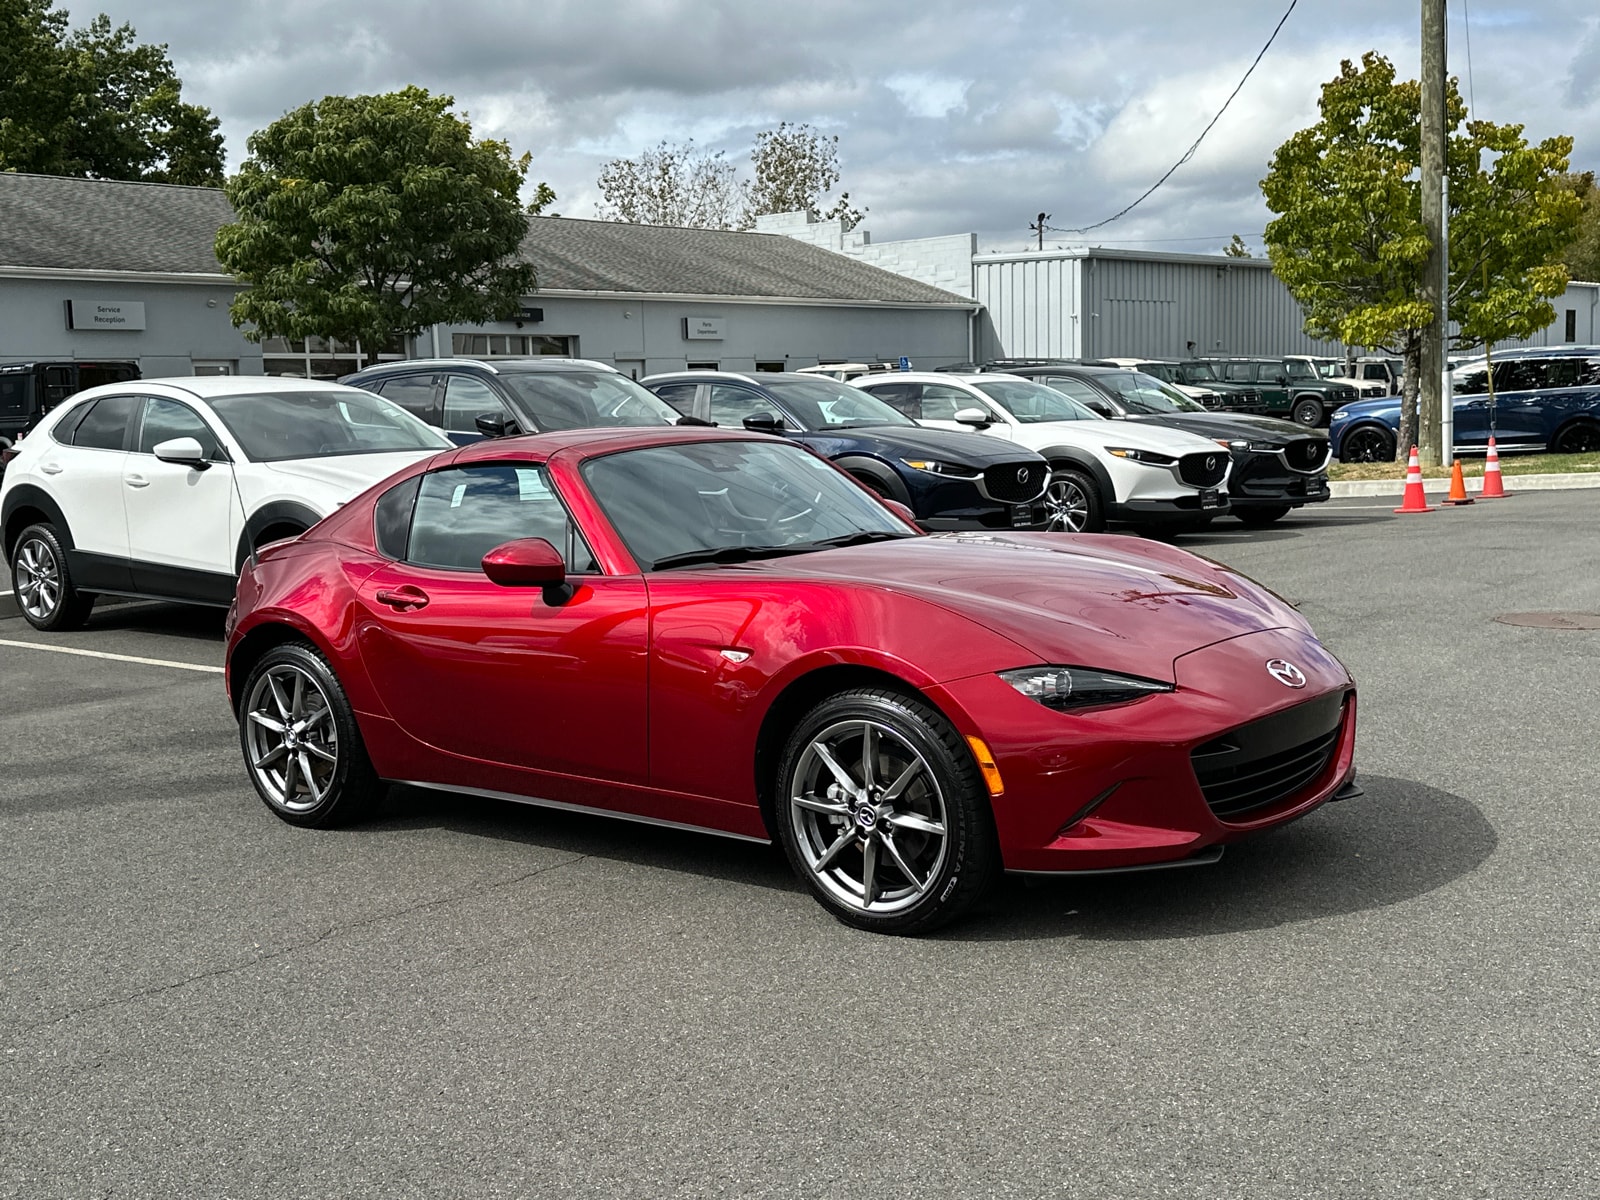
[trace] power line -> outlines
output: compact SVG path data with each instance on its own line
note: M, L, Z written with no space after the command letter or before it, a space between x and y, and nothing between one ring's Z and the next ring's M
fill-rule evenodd
M1134 209L1166 182L1179 168L1190 160L1206 137L1231 104L1275 40L1279 32L1297 5L1298 0L1290 0L1289 5L1264 45L1220 109L1196 139L1173 166L1154 183L1148 190L1127 206L1110 217L1087 226L1068 229L1056 229L1055 232L1085 233L1116 221Z
M1463 28L1465 43L1467 63L1467 78L1469 94L1469 106L1473 117L1477 116L1473 83L1472 58L1470 35L1470 12L1467 0L1463 0Z

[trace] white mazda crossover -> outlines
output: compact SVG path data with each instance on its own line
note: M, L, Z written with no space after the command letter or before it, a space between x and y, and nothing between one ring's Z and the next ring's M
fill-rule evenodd
M0 491L0 534L21 614L40 630L63 630L82 624L99 593L222 606L231 603L241 563L259 545L297 535L359 493L410 463L453 446L444 436L391 402L356 388L293 378L222 376L140 380L89 388L60 405L12 449Z
M1111 521L1173 532L1196 531L1230 510L1225 487L1231 467L1231 453L1214 441L1177 429L1105 419L1060 392L1031 380L999 373L966 374L893 372L851 382L929 427L972 430L1012 440L1045 456L1053 471L1046 495L1051 529L1074 532L1100 532Z

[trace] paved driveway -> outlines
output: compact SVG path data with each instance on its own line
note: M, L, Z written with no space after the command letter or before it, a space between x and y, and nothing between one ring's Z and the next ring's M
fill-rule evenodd
M298 831L275 820L247 786L216 673L221 653L219 616L157 605L107 608L84 633L47 638L0 616L0 1194L17 1196L640 1196L1591 1197L1600 1171L1600 1027L1595 1008L1600 846L1600 633L1538 631L1494 622L1503 611L1600 609L1600 496L1558 492L1403 519L1375 506L1332 507L1250 534L1229 523L1182 544L1242 568L1298 603L1359 679L1363 799L1329 807L1202 870L1005 887L977 917L935 938L910 942L854 933L831 921L794 883L775 851L695 836L422 792L398 791L377 820L343 832ZM37 644L124 657L65 656Z

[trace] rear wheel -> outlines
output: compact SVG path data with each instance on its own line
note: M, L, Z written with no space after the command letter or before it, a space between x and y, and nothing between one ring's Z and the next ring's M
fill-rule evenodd
M1600 451L1600 426L1580 421L1567 426L1558 433L1552 445L1552 452L1573 454Z
M64 631L80 628L86 621L94 603L94 595L79 592L73 584L66 553L52 524L42 523L25 528L13 549L11 568L12 580L20 610L30 625L42 631Z
M1395 437L1387 431L1374 426L1364 426L1349 432L1344 438L1340 448L1339 460L1346 463L1364 463L1394 461L1395 456Z
M1234 515L1247 527L1258 528L1267 526L1279 520L1291 511L1291 505L1271 506L1252 507L1235 511Z
M987 790L967 747L945 717L919 699L883 689L852 689L823 700L801 721L786 746L776 781L777 831L793 868L824 907L840 921L868 931L896 934L923 934L959 916L981 897L999 871L1000 859Z
M267 806L282 819L295 825L324 827L352 819L380 797L384 789L366 753L352 707L333 672L317 652L304 643L287 643L269 650L253 668L243 688L240 715L241 746L252 783Z
M1323 423L1324 411L1323 406L1320 400L1310 397L1303 397L1296 400L1293 406L1292 413L1293 420L1298 423L1310 427L1318 426Z
M1044 496L1049 530L1068 532L1099 532L1105 528L1104 506L1098 486L1086 472L1072 468L1062 468L1054 471Z

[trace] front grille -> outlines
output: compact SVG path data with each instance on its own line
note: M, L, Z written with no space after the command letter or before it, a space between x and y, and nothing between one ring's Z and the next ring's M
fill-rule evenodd
M1353 402L1359 399L1359 395L1355 389L1350 387L1345 387L1337 390L1334 399L1340 404Z
M1290 442L1284 449L1286 461L1292 469L1303 472L1309 472L1321 469L1327 460L1329 445L1327 438L1305 438Z
M1225 476L1230 459L1229 455L1220 451L1214 454L1200 453L1185 455L1179 461L1179 472L1181 480L1192 486L1205 488L1218 486Z
M1014 462L992 466L986 469L983 476L985 490L992 499L1009 503L1019 503L1034 500L1043 494L1048 478L1048 464L1043 462L1029 463Z
M1332 693L1236 730L1195 749L1191 754L1192 767L1209 808L1221 820L1232 820L1288 800L1314 782L1325 772L1336 749L1343 720L1343 694Z

